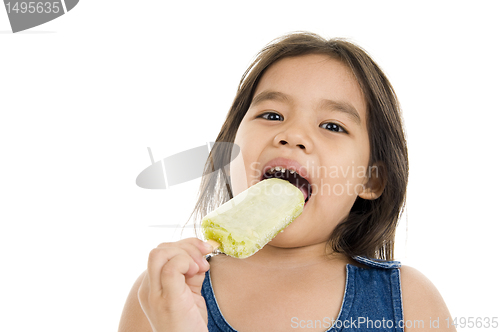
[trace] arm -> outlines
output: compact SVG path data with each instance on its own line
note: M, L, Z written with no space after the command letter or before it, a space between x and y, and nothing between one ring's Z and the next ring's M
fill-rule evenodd
M153 332L149 322L142 309L138 300L138 292L139 288L142 283L143 279L146 274L145 270L138 278L132 287L125 304L122 314L119 326L118 332Z
M205 302L201 294L201 290L205 274L209 267L204 255L212 251L211 245L207 244L196 238L191 238L172 243L165 243L161 244L150 252L147 269L137 280L133 286L125 305L119 327L119 332L137 331L142 332L207 332L207 312Z
M455 326L452 325L453 320L444 301L436 287L421 273L415 269L407 266L402 266L400 269L402 294L403 301L404 319L405 323L412 322L412 327L405 327L405 332L441 331L456 332ZM435 321L439 318L439 324ZM431 322L435 324L431 327Z

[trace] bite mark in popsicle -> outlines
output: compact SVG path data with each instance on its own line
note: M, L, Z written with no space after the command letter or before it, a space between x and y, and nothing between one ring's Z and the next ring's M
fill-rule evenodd
M304 195L302 191L286 180L271 178L260 182L244 191L204 217L201 224L203 233L206 240L212 240L219 244L218 250L233 257L240 258L245 258L254 254L270 241L302 213L304 205ZM216 244L210 243L214 248Z

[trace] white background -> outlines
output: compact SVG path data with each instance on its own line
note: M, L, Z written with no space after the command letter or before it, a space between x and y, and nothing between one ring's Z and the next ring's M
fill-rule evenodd
M70 12L52 22L12 35L6 12L0 8L0 223L0 301L2 314L0 331L116 331L123 305L134 280L145 268L149 251L160 243L181 238L180 228L153 227L149 225L183 224L188 218L196 198L198 180L164 190L146 190L135 186L135 178L150 162L147 147L151 147L156 160L214 140L235 94L240 77L254 56L266 43L287 32L306 29L328 37L345 37L365 48L387 73L402 103L408 138L411 171L406 214L398 231L397 258L423 272L439 289L454 317L500 317L498 278L498 187L498 131L500 59L498 13L495 2L419 1L412 5L393 1L259 1L244 2L220 1L185 2L181 1L82 1ZM191 227L181 235L189 236Z

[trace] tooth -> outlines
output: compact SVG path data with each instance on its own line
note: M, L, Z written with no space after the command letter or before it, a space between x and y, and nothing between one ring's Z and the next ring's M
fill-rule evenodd
M292 174L295 174L295 171L294 170L290 170L291 175Z
M276 168L275 166L276 171L281 171L282 170L281 167L277 166Z

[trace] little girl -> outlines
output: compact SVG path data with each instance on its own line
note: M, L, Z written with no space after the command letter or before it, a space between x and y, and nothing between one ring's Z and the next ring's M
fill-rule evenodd
M201 217L267 176L288 176L292 170L306 183L304 211L294 222L257 253L244 260L222 255L206 258L214 248L196 238L161 244L150 252L147 270L136 280L125 305L119 331L191 332L204 331L337 331L346 330L375 331L455 331L448 309L435 287L422 274L393 260L395 230L405 199L408 171L407 150L398 103L389 81L373 60L359 47L341 39L326 40L311 33L295 33L280 38L264 48L242 78L236 97L216 142L232 142L240 147L240 155L225 168L231 152L216 148L212 150L201 186L200 197L193 213Z

